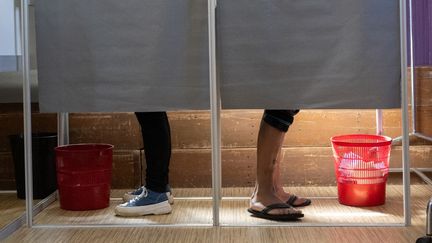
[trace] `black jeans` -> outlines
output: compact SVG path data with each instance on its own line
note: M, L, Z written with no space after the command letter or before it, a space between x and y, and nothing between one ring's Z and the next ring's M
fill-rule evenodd
M135 114L140 125L143 141L147 166L146 171L146 188L158 192L166 192L168 189L168 183L169 165L171 154L171 147L170 126L166 112L136 112Z
M294 119L294 116L300 111L298 110L265 110L262 119L267 123L273 127L281 131L286 132L288 131L289 126L293 123Z

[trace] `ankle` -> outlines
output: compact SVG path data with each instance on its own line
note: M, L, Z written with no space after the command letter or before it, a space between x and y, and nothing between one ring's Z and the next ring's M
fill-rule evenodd
M252 200L259 201L260 201L271 198L275 198L276 196L275 192L272 190L261 190L259 191L258 191L253 195Z
M282 186L275 186L273 187L276 194L285 194L286 193Z

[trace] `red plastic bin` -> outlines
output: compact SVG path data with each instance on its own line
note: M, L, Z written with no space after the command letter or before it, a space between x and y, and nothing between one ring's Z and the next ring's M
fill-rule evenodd
M78 211L99 209L108 207L109 205L111 183L112 167L112 161L113 145L107 144L73 144L69 145L55 147L56 155L57 181L60 200L60 206L62 209Z
M336 136L331 138L333 153L335 160L335 172L337 180L338 190L338 199L341 204L352 206L377 206L385 203L386 184L388 173L392 138L385 136L361 134L346 135Z

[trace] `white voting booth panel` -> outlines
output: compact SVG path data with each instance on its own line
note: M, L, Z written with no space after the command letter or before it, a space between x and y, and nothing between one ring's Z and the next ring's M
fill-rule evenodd
M288 0L271 3L267 1L235 1L221 0L197 1L117 1L113 0L97 2L38 0L35 2L38 54L39 100L42 111L61 112L59 127L67 127L67 112L122 111L144 111L190 109L211 109L213 193L213 225L220 226L219 209L221 180L220 133L220 115L221 105L225 108L387 108L402 107L403 122L404 221L389 225L409 225L411 218L409 211L409 177L406 81L406 1L338 0L313 2ZM32 196L31 155L31 121L30 112L28 36L28 1L23 0L23 43L25 138L27 197ZM33 227L32 204L27 202L27 225ZM322 226L317 224L287 223L283 226ZM371 226L384 224L347 224L361 226ZM67 139L60 139L60 144L67 143ZM99 225L86 225L93 228Z

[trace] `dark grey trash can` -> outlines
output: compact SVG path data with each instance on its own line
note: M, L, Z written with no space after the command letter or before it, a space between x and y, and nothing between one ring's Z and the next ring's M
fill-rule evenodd
M34 133L32 136L32 148L33 170L33 199L41 199L45 198L57 189L57 187L55 153L54 149L57 145L57 133ZM16 185L17 189L17 197L21 199L25 199L25 177L24 154L24 137L23 133L18 135L11 135L9 136L14 164Z

